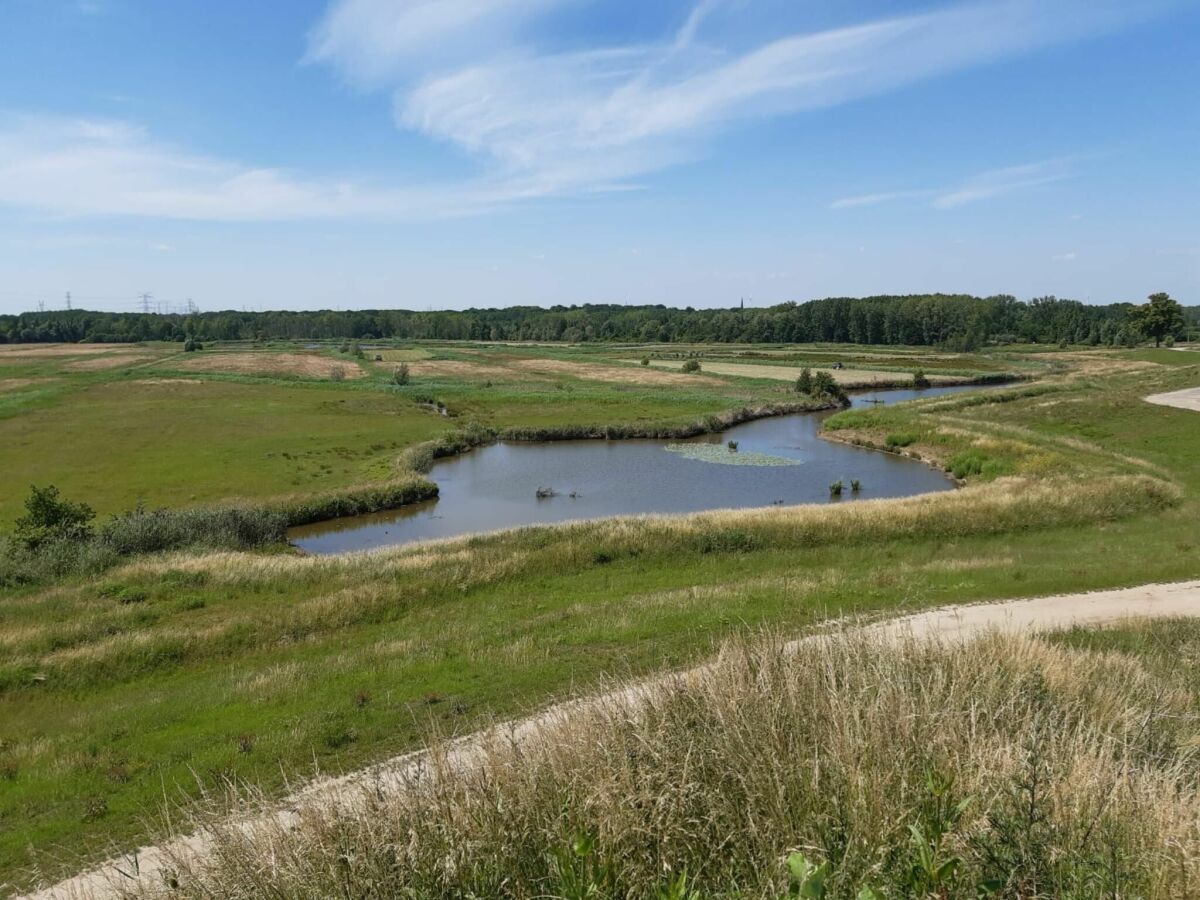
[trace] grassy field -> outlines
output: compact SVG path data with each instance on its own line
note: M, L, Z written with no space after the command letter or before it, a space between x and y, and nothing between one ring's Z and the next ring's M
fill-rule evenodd
M727 638L768 627L794 631L834 616L1200 576L1200 454L1195 413L1143 404L1142 395L1200 384L1200 366L1141 358L1139 352L1047 359L1044 382L872 411L849 411L829 420L832 435L934 460L961 475L966 489L933 497L540 528L344 558L224 553L146 558L96 576L9 590L0 607L0 878L23 885L142 838L165 796L186 797L235 777L276 792L287 775L352 767L418 745L430 731L457 732L582 691L606 675L633 675L697 660ZM742 404L787 399L787 384L701 373L703 380L652 384L636 348L560 349L431 345L385 352L411 353L412 383L396 390L386 384L396 362L362 362L366 377L352 381L180 370L180 355L156 348L130 367L81 372L66 369L73 356L21 357L0 364L23 383L0 421L0 461L22 481L55 482L70 496L111 512L133 502L180 503L347 485L387 475L401 450L475 420L493 426L686 421ZM445 403L451 418L417 405L426 397ZM4 496L9 520L21 498ZM419 364L455 364L421 374Z
M1177 665L1200 652L1200 623L1169 621L1037 636L983 637L966 644L897 643L844 634L785 653L776 641L734 642L724 648L714 668L643 701L617 700L576 715L552 729L543 742L516 750L501 740L473 767L440 769L422 789L311 810L293 830L267 824L250 833L216 824L218 849L203 863L177 866L182 897L441 896L498 897L934 897L1177 898L1191 896L1200 877L1200 795L1195 776L1200 688L1195 669Z

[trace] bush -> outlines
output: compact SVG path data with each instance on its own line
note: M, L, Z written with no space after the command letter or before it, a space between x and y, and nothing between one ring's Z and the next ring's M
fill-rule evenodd
M918 369L914 371L912 384L914 389L924 389L930 387L930 381L922 369Z
M696 373L701 371L701 364L696 359L689 359L684 362L681 367L681 371L687 373Z
M639 363L643 366L649 366L651 360L647 357L643 357Z
M814 382L811 370L806 366L801 372L795 383L795 388L796 392L812 395L814 392Z
M847 396L843 387L839 384L831 373L819 370L813 377L813 388L811 392L814 396L827 397L842 403L846 402Z
M1000 461L977 449L970 449L958 453L951 457L947 464L947 468L955 478L960 480L977 476L987 479L996 477L1006 473L1005 465Z
M15 521L14 540L27 550L35 550L47 543L62 541L71 542L83 542L91 537L92 531L90 523L96 514L86 503L75 503L62 499L56 486L50 485L44 488L32 486L30 495L25 501L26 514Z
M101 527L96 539L101 546L120 556L128 556L194 547L245 550L282 542L286 537L287 520L281 512L260 508L233 506L176 510L161 509L147 510L141 507L112 518Z
M410 380L410 371L407 363L402 362L394 369L392 378L393 384L400 386L407 385Z
M697 536L694 542L695 549L701 554L722 553L748 553L760 549L763 545L762 538L755 534L746 531L735 529L723 529L705 532Z
M329 381L337 383L344 381L346 377L346 371L344 367L340 365L334 365L329 372Z
M829 487L829 492L831 497L839 497L842 495L844 488L843 482L840 478L839 480L832 482Z

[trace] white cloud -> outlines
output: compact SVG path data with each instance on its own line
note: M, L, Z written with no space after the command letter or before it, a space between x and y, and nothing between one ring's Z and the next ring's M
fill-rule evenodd
M1056 255L1051 258L1055 261L1067 262L1075 260L1077 256L1075 252L1068 252Z
M0 117L0 205L27 208L64 216L125 215L195 220L246 221L358 217L395 218L426 218L474 213L523 197L533 189L523 181L481 178L467 183L412 186L385 186L332 179L307 179L281 169L257 168L230 161L195 155L155 141L142 129L123 121L33 116Z
M704 137L745 120L831 106L903 87L916 81L1116 27L1159 4L1107 0L1058 0L1053 5L1026 0L989 0L810 33L783 33L772 12L753 0L743 0L736 12L758 26L759 40L733 47L707 26L721 0L699 0L679 27L655 41L567 49L540 46L532 37L535 15L573 0L342 0L334 3L313 36L308 58L329 63L350 80L392 84L396 122L403 128L461 148L508 174L528 177L534 192L574 190L650 172L702 153ZM464 57L459 43L475 36L485 15L511 43ZM425 54L434 29L441 54L432 63ZM949 207L972 198L947 195L938 202ZM434 25L429 23L429 6L444 3ZM967 187L977 193L991 189L983 184Z
M128 122L34 116L0 118L0 203L61 215L120 215L219 220L454 216L544 196L635 189L640 177L703 154L706 139L743 121L832 106L1035 48L1118 27L1169 0L987 0L815 32L796 31L760 0L699 0L657 39L597 46L588 31L565 42L549 24L557 13L589 6L588 0L334 0L310 34L305 61L329 66L357 86L390 91L397 126L466 152L480 163L478 176L450 184L383 184L293 172L270 166L223 159L170 146ZM1008 169L932 195L934 206L948 208L1056 177ZM901 191L836 201L843 206L861 206L914 195ZM725 13L746 27L726 29Z
M937 193L935 191L925 190L903 190L897 191L884 192L846 197L835 200L830 203L830 209L836 209L852 208L876 205L902 199L929 197Z
M305 61L330 63L338 67L346 78L365 87L398 75L410 75L447 58L463 59L503 48L515 40L522 25L544 11L563 4L565 0L341 0L333 3L310 33Z
M930 205L938 209L950 209L981 200L989 199L1020 190L1051 183L1075 176L1072 166L1073 158L1060 158L986 171L972 176L955 185L936 189L920 189L883 192L840 198L829 203L831 210L869 206L901 199L930 198Z
M934 199L933 206L940 209L949 209L979 200L988 199L1019 190L1059 181L1072 176L1069 159L1055 159L989 171L968 179L957 187L943 193Z

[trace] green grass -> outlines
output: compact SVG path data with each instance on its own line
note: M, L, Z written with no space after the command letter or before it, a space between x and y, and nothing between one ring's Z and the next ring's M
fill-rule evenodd
M986 399L936 398L907 407L845 413L838 434L883 442L889 432L915 436L911 446L947 456L975 449L1020 478L899 505L861 503L798 513L786 510L545 528L340 561L234 554L141 561L92 579L9 592L0 612L0 877L27 884L31 863L53 873L145 837L145 824L165 796L189 795L233 775L277 791L285 772L349 768L413 747L432 729L461 732L584 690L605 675L643 673L704 658L723 639L767 626L794 632L834 615L914 608L939 603L1052 593L1200 576L1200 462L1195 413L1145 404L1141 395L1200 383L1197 368L1172 366L1037 389L1032 386L989 392ZM67 398L0 422L0 463L23 471L18 482L55 480L68 496L114 510L139 489L153 502L284 493L358 483L388 469L401 447L438 436L456 425L378 387L208 379L214 402L175 402L176 414L152 426L172 396L111 378L80 383ZM411 386L493 426L688 420L753 399L734 388L670 391L584 382L477 384L445 379ZM88 435L92 450L81 463L78 435Z

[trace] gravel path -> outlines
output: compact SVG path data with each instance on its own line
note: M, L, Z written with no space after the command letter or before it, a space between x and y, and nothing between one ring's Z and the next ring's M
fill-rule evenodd
M1151 395L1144 398L1147 402L1160 405L1195 411L1200 411L1200 387L1180 390L1172 392Z
M1116 622L1129 618L1200 616L1200 580L1115 590L939 608L862 627L868 632L885 637L909 635L947 639L966 639L988 631L1027 632ZM164 845L144 848L26 897L37 900L107 900L136 885L158 886L171 858L201 857L208 849L208 837L202 833L177 838ZM262 819L242 823L248 830L272 819L286 826L298 821L297 810L308 804L350 804L365 791L399 791L424 776L424 754L417 751L342 777L318 780L261 815ZM457 740L446 753L449 764L464 767L479 757L483 748L496 739L526 744L543 737L565 717L615 701L635 700L646 691L689 675L685 672L660 676L617 692L556 705L537 715ZM1184 407L1200 410L1200 389L1193 390L1195 406ZM792 650L815 638L804 638L787 645Z

